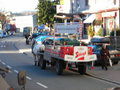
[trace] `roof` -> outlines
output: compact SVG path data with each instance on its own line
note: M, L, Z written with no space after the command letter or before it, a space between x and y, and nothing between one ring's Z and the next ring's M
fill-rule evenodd
M86 14L93 14L98 13L109 12L116 11L120 9L120 7L110 7L112 8L108 8L98 9L99 10L95 9L97 10L90 9L82 11L79 13Z

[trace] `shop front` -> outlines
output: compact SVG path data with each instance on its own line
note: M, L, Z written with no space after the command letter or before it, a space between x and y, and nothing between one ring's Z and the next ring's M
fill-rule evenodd
M119 7L115 7L113 8L103 9L94 11L88 10L80 12L83 14L90 15L88 14L93 14L94 15L95 13L95 18L94 22L90 22L92 23L92 26L93 24L95 28L93 29L97 29L95 31L96 34L97 32L101 27L102 29L102 35L105 36L109 36L112 30L114 30L115 32L116 28L120 28L119 24L120 26L120 13L119 15L120 11L119 13ZM86 19L85 22L87 21Z
M118 27L116 17L117 19L117 12L115 11L111 12L104 12L102 13L103 23L103 27L105 31L104 30L104 35L110 35L111 31L116 29Z

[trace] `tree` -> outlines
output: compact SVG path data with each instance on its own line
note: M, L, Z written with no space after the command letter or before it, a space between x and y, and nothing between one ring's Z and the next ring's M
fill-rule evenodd
M54 14L56 13L55 10L56 12L55 7L55 3L50 1L51 0L39 0L39 2L37 8L38 9L37 16L37 20L38 22L36 23L40 24L44 24L48 23L48 25L52 24L54 20Z
M2 13L0 11L0 23L2 26L2 28L6 20L6 16Z
M103 32L102 28L100 28L97 33L97 35L102 36L103 36Z

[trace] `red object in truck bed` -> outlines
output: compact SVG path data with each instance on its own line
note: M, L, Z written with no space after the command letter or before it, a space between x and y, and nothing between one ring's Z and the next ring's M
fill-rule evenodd
M74 49L74 47L60 47L60 57L64 58L65 55L73 55Z

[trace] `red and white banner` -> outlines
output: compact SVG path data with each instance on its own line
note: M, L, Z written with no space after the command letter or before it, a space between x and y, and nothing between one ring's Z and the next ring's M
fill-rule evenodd
M88 54L88 47L84 46L75 46L74 49L74 55L65 55L65 61L69 61L80 62L85 62L97 60L96 55L95 54L89 55Z

